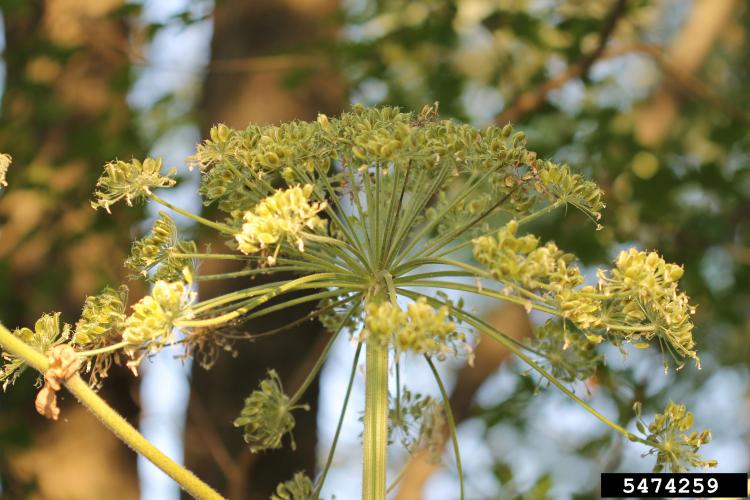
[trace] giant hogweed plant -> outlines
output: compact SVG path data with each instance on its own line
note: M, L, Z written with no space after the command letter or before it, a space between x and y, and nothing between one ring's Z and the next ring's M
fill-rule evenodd
M289 396L274 371L248 396L234 426L241 427L248 445L254 454L293 443L294 412L307 410L298 401L323 364L335 337L347 331L356 346L347 389L329 455L316 482L301 473L278 487L276 499L318 498L331 463L361 355L365 351L365 407L363 419L363 499L383 499L386 494L386 449L395 442L413 449L435 443L447 425L460 480L463 476L454 423L445 388L434 363L449 356L471 356L470 339L479 332L501 344L596 418L656 456L656 470L679 471L716 464L698 457L699 447L710 440L709 431L691 432L692 416L682 405L672 403L649 424L641 419L639 404L634 407L636 433L629 431L596 410L574 391L575 382L590 377L604 360L600 345L659 347L666 365L682 366L688 357L698 363L692 332L693 307L678 286L683 268L666 262L655 252L623 250L609 269L599 269L594 283L587 283L573 255L524 231L531 221L569 205L587 214L596 228L604 205L597 186L563 165L539 159L509 126L480 129L437 118L434 106L414 115L389 108L356 107L336 120L320 115L315 123L297 122L235 130L218 124L188 163L201 171L201 198L224 213L223 220L209 220L166 202L156 191L175 185L174 171L164 172L158 159L114 161L105 166L91 205L110 211L120 200L129 206L149 199L222 234L227 247L218 253L181 238L171 217L163 212L148 235L135 242L125 266L153 285L150 294L127 307L127 288L109 289L87 299L76 325L60 325L60 314L43 315L33 329L0 330L5 363L0 376L7 387L27 365L44 374L36 408L48 417L57 418L56 392L63 383L127 444L154 462L197 498L219 498L215 491L162 454L106 405L94 392L113 363L124 363L136 373L143 359L172 344L183 344L188 354L240 339L283 332L243 332L244 322L305 302L314 305L312 313L288 326L317 317L333 334L306 381ZM518 304L549 316L530 341L521 342L496 329L460 301L449 300L446 290ZM401 384L399 361L405 352L423 357L425 370L434 376L442 401L412 393ZM244 281L246 288L201 301L191 289L194 282L220 279ZM218 275L201 274L201 261L226 258L237 262L240 270ZM395 377L395 394L388 393L390 377ZM3 159L1 182L10 159Z

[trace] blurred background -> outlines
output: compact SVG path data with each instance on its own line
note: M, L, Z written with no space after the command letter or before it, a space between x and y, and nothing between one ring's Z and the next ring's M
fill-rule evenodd
M122 260L154 216L151 206L94 213L87 202L105 161L158 154L182 173L181 187L168 193L179 204L200 211L196 176L183 163L212 124L222 122L234 127L338 114L354 102L397 105L412 111L439 100L441 115L483 126L511 122L528 135L529 148L595 178L607 195L602 231L578 213L558 213L538 222L532 230L580 256L592 272L628 244L661 251L667 260L685 265L683 286L698 307L695 335L703 365L665 374L658 351L608 352L608 365L576 390L620 424L633 428L631 405L642 400L646 420L672 398L695 411L696 427L710 427L715 437L703 455L720 460L720 472L747 472L750 468L750 5L745 0L141 0L1 0L0 151L13 155L8 188L0 192L0 320L10 328L30 324L43 312L59 310L67 322L76 322L85 296L126 279ZM268 367L277 367L286 387L295 387L321 348L321 327L311 326L253 343L235 345L238 357L222 354L210 371L163 351L136 380L124 369L113 370L101 394L161 447L234 500L268 498L277 483L304 469L313 476L329 450L353 348L344 335L307 398L312 411L300 413L294 433L298 450L251 455L231 422ZM469 498L597 499L600 471L649 471L654 461L641 446L623 441L553 389L541 384L491 342L480 342L474 368L452 360L441 365L457 417ZM33 375L29 374L0 397L0 496L10 499L178 499L180 494L171 481L137 458L68 397L61 421L50 424L33 411ZM393 446L391 475L404 474L393 498L457 499L456 469L449 448L441 466L430 463L426 453L410 457ZM347 499L359 496L359 416L364 400L355 395L324 496ZM475 302L488 319L522 339L537 319L515 308ZM437 394L433 383L405 359L405 382L418 392ZM203 297L223 292L216 284L199 290ZM131 302L147 290L131 281Z

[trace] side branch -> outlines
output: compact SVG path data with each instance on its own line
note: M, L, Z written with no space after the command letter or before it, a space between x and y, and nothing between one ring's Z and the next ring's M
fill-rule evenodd
M174 461L158 449L112 408L92 389L83 380L79 375L75 375L63 383L68 390L111 431L126 444L137 453L143 456L176 481L187 492L193 497L203 499L222 499L221 495L208 485L200 480L191 472ZM42 373L48 369L48 360L43 354L37 351L12 334L7 328L0 324L0 346L9 353L23 360L30 366Z

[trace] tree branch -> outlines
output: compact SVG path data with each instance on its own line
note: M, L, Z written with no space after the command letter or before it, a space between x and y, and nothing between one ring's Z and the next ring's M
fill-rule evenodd
M561 87L567 82L575 78L587 78L590 69L595 62L604 56L606 50L606 46L614 33L619 22L626 13L628 0L617 0L605 18L599 34L599 40L596 48L590 53L573 65L568 67L564 72L535 89L525 93L518 97L513 104L499 115L496 119L496 123L501 124L518 121L542 105L549 93Z

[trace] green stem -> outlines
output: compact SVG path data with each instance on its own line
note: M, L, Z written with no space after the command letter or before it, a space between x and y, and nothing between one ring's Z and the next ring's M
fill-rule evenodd
M480 237L496 234L498 230L496 227L488 232L476 236L451 247L446 246L441 250L433 254L434 257L440 257L454 253L472 244L474 240ZM535 220L553 211L564 204L563 200L559 200L537 211L532 213L527 216L517 220L517 223L519 227Z
M225 224L215 222L202 217L180 208L152 193L147 194L153 200L178 213L179 213L200 223L218 230L221 232L229 234L234 234L236 231L229 226Z
M75 375L64 383L68 390L112 432L138 454L143 456L172 478L187 492L193 497L201 499L219 499L223 498L220 494L189 471L171 459L152 444L102 399L81 379L79 375ZM5 351L23 360L29 365L42 373L48 369L48 363L47 358L15 336L0 323L0 344Z
M363 344L358 342L344 400L334 436L325 465L319 478L312 498L318 498L324 484L326 478L331 466L344 420L356 373L360 355Z
M306 378L301 385L290 399L292 405L296 404L302 397L318 374L328 356L328 354L336 339L352 316L357 307L357 304L353 304L349 309L339 324L335 331L331 335L323 351L317 359L315 364L308 374Z
M483 289L463 284L438 280L409 280L408 276L403 279L396 279L395 282L398 287L420 287L436 289L446 288L458 290L488 297L520 305L526 307L530 305L534 309L556 316L561 317L560 311L541 304L534 303L530 300L496 291L487 289Z
M425 358L432 372L437 383L443 400L443 404L453 446L459 480L460 492L460 499L464 500L465 496L465 490L462 464L458 442L455 421L450 404L450 400L441 378L434 364L429 356L425 355Z
M599 420L613 429L627 437L630 441L639 442L653 448L659 448L658 444L636 435L609 419L583 400L559 381L545 369L531 358L514 342L510 336L495 328L483 320L465 311L458 309L433 298L425 296L430 303L448 306L455 316L504 346L561 391ZM403 290L398 290L401 294L414 298L424 295Z
M257 275L270 274L277 272L294 271L307 271L307 269L294 266L280 266L272 268L259 268L245 269L238 271L214 274L201 275L197 275L192 278L196 281L205 281L229 279L233 278L248 277Z
M96 349L78 352L78 355L84 357L89 357L114 351L118 350L129 345L130 343L126 341L121 341L121 342L103 347Z
M171 256L176 258L195 259L229 260L247 261L248 260L257 260L254 256L250 256L230 254L197 253L175 253L177 252L171 254Z

